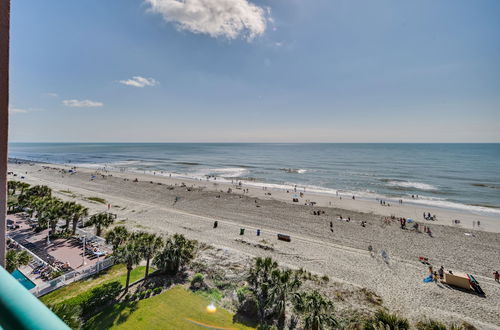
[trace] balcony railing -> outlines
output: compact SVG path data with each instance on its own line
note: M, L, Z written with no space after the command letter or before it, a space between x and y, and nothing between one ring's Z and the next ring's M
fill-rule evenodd
M11 330L37 330L48 329L55 330L64 329L66 330L70 328L63 322L49 309L25 288L13 277L4 269L0 266L0 329Z

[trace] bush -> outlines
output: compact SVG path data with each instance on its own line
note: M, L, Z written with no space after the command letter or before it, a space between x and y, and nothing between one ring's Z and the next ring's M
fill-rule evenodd
M153 294L156 294L154 295L161 293L162 289L161 287L157 287L153 289Z
M106 305L115 299L119 294L123 286L118 282L114 281L116 282L107 283L93 289L89 292L83 293L75 297L69 299L61 303L62 304L73 306L80 306L82 311L82 315L88 315L99 308Z
M392 314L383 310L378 310L375 314L373 318L366 323L365 329L374 330L379 329L381 325L386 328L393 329L397 329L401 330L410 328L408 320L395 314Z
M105 204L108 202L104 199L99 197L88 197L87 200L93 201L98 203Z
M55 314L68 326L73 329L80 329L82 324L81 316L82 310L79 305L70 305L62 303L61 304L53 305L48 306L52 311Z
M139 299L141 299L141 300L145 298L146 294L146 292L145 291L141 291L139 294Z
M237 297L240 304L244 302L251 293L250 288L249 290L248 286L243 286L245 287L238 288L236 291Z
M50 273L49 277L51 280L59 277L64 274L64 272L59 270L55 271L54 271Z
M325 283L329 282L329 277L327 275L323 275L321 279L323 279L321 280L325 282Z
M191 288L196 289L197 289L201 288L204 284L204 275L200 273L196 273L191 280Z
M445 330L447 329L446 325L440 322L434 320L428 319L430 320L421 321L417 322L415 326L417 330Z
M127 293L124 298L125 301L130 301L132 296L130 293Z
M149 289L145 291L146 298L150 297L152 293L152 291L153 290Z

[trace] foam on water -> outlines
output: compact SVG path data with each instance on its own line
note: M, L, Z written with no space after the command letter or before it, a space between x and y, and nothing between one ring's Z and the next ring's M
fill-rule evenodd
M389 180L388 185L393 186L407 188L415 188L419 190L438 190L438 188L432 185L424 183L419 182L403 181L390 181Z

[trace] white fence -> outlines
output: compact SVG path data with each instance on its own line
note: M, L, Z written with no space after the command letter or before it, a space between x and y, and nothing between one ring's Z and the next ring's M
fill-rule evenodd
M96 264L83 269L75 270L43 284L44 285L39 285L29 291L37 297L41 296L73 282L83 279L99 272L107 268L111 267L114 263L114 258L111 257L97 262Z

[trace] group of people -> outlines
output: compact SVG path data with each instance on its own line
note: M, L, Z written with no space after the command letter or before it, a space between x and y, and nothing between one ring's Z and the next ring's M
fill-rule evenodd
M436 215L431 215L431 213L429 212L426 214L424 211L423 213L423 218L426 220L436 220Z
M390 203L387 202L387 204L385 200L380 200L380 205L383 206L390 206Z

